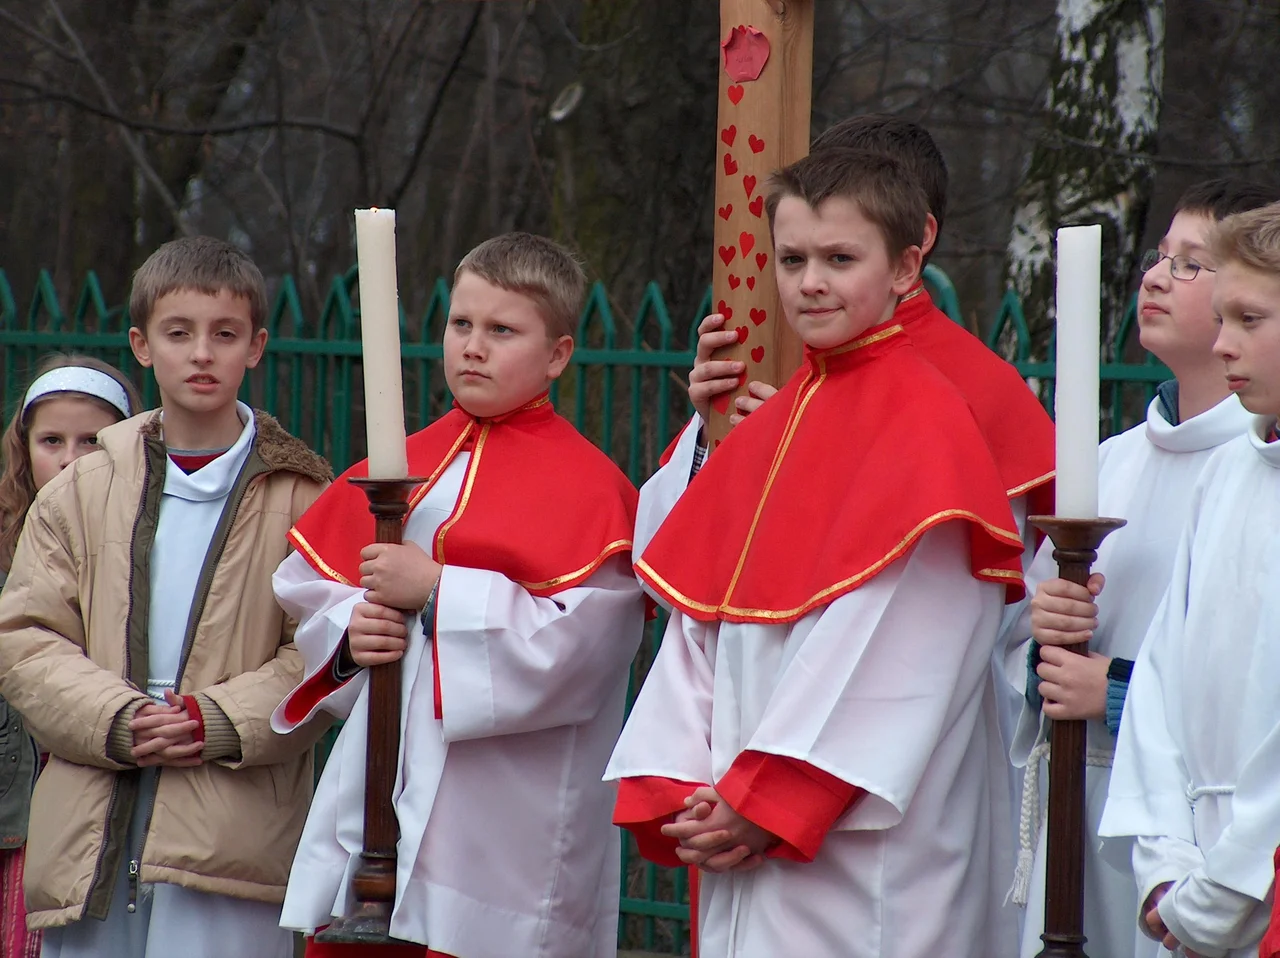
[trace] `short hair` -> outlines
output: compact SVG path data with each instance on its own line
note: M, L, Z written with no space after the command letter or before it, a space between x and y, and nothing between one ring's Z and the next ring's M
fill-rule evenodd
M847 198L857 205L865 217L877 226L883 237L890 257L896 257L909 247L919 246L922 242L927 205L923 189L906 172L902 163L885 154L864 150L832 148L816 152L774 173L769 179L766 206L771 232L779 202L788 196L802 199L814 210L830 198Z
M132 322L145 332L156 303L163 296L176 291L190 290L214 296L224 291L248 301L253 331L262 328L268 311L265 283L261 272L248 255L231 243L206 236L181 237L166 243L153 252L134 274L129 305L129 314Z
M887 114L863 114L842 120L822 133L812 143L811 152L834 148L854 148L887 154L902 163L924 190L929 213L935 217L939 237L946 215L949 174L945 159L939 147L927 130L918 124L904 118Z
M579 259L569 250L548 238L523 232L510 232L486 240L465 255L454 272L454 284L464 272L469 272L495 286L528 298L534 303L546 326L548 337L555 339L565 335L574 336L586 296L587 278Z
M1232 262L1280 277L1280 201L1258 208L1230 215L1217 224L1210 233L1209 248L1219 267Z
M1174 215L1183 212L1202 215L1219 222L1234 214L1263 207L1280 200L1280 190L1253 181L1228 177L1208 180L1193 184L1182 194L1174 208Z

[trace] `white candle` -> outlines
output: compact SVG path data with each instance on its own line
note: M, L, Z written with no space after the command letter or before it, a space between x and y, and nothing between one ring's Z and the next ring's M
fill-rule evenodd
M395 210L376 209L355 209L368 457L368 473L370 478L393 479L407 477L406 433L403 403L395 247Z
M1056 513L1061 517L1094 518L1098 517L1098 462L1101 226L1062 227L1057 233L1056 346Z

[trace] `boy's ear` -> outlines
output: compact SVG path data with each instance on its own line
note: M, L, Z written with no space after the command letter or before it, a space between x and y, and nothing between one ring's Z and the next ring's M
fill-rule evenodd
M922 255L927 255L932 249L936 243L938 232L938 226L936 218L931 212L926 214L924 233L921 245Z
M134 356L139 365L149 369L152 365L148 342L144 331L133 325L128 332L130 346Z
M264 328L259 328L252 336L250 352L246 362L246 368L251 369L255 368L260 362L264 352L268 337L268 331Z
M920 279L923 260L923 254L920 246L911 246L903 251L896 264L892 289L895 295L902 296L911 290Z
M567 367L574 350L574 338L568 335L562 335L554 342L548 364L547 377L551 381L559 378Z

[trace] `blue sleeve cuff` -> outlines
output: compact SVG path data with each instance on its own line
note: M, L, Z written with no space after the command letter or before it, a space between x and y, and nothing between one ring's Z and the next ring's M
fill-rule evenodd
M1037 713L1041 710L1043 703L1042 697L1038 691L1039 677L1036 670L1040 662L1040 645L1033 640L1029 647L1027 661L1027 678L1025 692L1025 699L1029 707Z
M1105 723L1112 736L1118 736L1128 686L1134 663L1131 659L1113 658L1108 670Z

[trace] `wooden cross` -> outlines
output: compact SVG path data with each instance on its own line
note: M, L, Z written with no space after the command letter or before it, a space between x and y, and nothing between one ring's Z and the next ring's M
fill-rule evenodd
M726 315L726 329L738 331L739 341L717 353L716 358L744 361L747 370L738 389L714 400L708 428L709 443L716 444L728 433L732 399L746 394L746 381L759 380L780 387L803 361L802 344L782 317L772 261L772 242L764 206L764 190L770 173L807 155L810 138L814 20L814 0L721 0L721 37L714 232L715 255L712 286L713 310Z

